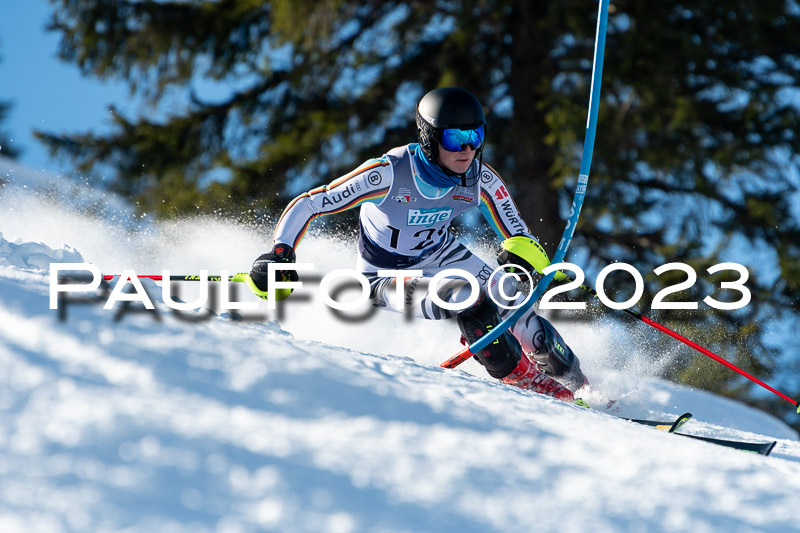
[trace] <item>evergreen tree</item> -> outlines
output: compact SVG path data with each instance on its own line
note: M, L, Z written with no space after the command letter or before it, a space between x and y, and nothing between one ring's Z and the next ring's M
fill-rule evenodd
M13 137L8 133L0 129L0 155L10 158L16 158L19 154L19 150L11 143ZM4 101L0 101L0 125L7 119L8 112L11 110L11 103Z
M162 112L131 119L114 110L115 131L107 135L38 133L53 149L71 154L86 172L101 163L116 169L116 189L137 199L144 209L175 213L205 209L279 209L299 190L330 180L368 158L414 139L413 108L420 95L436 86L459 85L471 90L487 105L487 157L513 187L521 210L551 254L558 242L576 179L584 133L596 20L596 2L569 0L554 2L479 0L385 2L332 0L253 0L187 1L51 0L54 6L50 29L61 34L60 56L88 75L122 78ZM649 295L686 277L675 271L656 277L651 269L668 262L683 261L697 270L698 283L675 296L684 300L737 300L737 292L719 288L721 281L737 275L709 275L705 269L730 257L728 250L753 249L752 255L733 255L751 269L752 302L741 312L716 312L701 303L699 311L665 312L654 316L758 375L769 376L777 351L767 343L766 316L794 320L800 279L800 228L791 208L796 195L799 144L796 93L800 71L800 10L795 0L662 2L619 0L612 3L593 173L573 248L589 251L589 273L616 260L635 264L645 276ZM670 371L673 377L742 398L751 385L721 369L710 373L687 351ZM204 98L211 81L228 94Z
M0 129L0 156L4 156L10 158L16 158L19 154L19 150L15 145L11 144L12 138L10 134ZM0 125L2 125L7 118L9 112L12 106L10 102L0 100Z

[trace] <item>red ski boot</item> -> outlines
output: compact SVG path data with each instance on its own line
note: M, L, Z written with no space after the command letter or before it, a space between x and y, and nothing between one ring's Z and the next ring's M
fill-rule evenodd
M566 402L573 403L574 397L571 391L563 386L540 370L537 364L531 361L527 355L523 353L517 366L510 374L500 380L504 383L516 386L520 388L551 396Z

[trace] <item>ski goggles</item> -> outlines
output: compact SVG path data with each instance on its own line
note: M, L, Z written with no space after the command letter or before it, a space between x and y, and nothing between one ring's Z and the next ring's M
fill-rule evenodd
M484 140L484 125L475 129L465 130L454 128L450 128L442 130L440 144L446 150L452 152L460 152L466 145L470 145L475 150L479 149L482 145Z

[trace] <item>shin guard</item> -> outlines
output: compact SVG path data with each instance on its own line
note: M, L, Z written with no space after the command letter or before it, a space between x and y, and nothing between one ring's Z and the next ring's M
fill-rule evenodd
M499 379L506 377L518 366L522 353L519 343L511 333L506 331L492 343L475 356L492 377ZM483 336L499 323L498 311L487 297L480 303L459 313L457 319L462 335L470 345Z

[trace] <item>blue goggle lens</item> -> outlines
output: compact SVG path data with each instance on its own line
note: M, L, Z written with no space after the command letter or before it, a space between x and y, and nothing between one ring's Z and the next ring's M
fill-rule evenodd
M441 145L446 151L456 152L460 151L467 145L471 145L473 149L477 149L482 145L484 137L484 125L471 130L464 130L452 128L442 130Z

